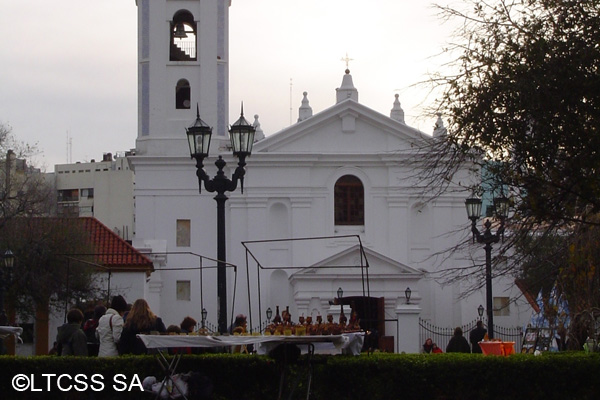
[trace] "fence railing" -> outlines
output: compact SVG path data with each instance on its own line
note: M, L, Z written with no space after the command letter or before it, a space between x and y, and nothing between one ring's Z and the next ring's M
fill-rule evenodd
M251 327L251 332L257 332L264 333L264 331L266 328L270 323L270 322L266 320L261 322L260 321L259 325Z
M217 325L214 324L207 321L205 321L205 329L209 331L207 332L218 332L218 329ZM201 323L197 323L196 326L196 331L200 330L202 328L202 324Z
M454 333L454 327L439 327L426 320L419 319L419 334L421 346L425 341L426 339L431 338L434 343L445 352L448 343ZM510 328L494 325L494 337L502 340L515 342L515 351L520 353L522 345L523 333L521 327ZM470 332L476 327L477 319L461 326L463 331L463 335L468 341ZM484 317L483 320L484 325L486 324L486 320Z

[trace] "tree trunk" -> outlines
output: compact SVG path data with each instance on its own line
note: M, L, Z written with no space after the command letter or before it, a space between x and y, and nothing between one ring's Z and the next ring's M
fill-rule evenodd
M35 342L35 348L34 355L47 355L49 351L48 345L49 341L49 309L48 304L37 304L36 306L34 342Z

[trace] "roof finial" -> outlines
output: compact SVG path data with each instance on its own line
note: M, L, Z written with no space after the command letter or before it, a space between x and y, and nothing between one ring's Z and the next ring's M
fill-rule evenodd
M404 112L401 106L399 99L399 94L395 94L395 100L393 104L393 107L390 113L390 118L391 118L399 122L405 123L404 116Z
M255 142L260 140L264 138L265 137L264 132L261 127L261 125L259 121L259 115L255 113L254 118L253 126L255 129L255 135L254 140Z
M308 94L305 90L303 93L303 97L301 106L299 109L299 115L298 122L300 122L306 119L311 117L313 114L312 108L310 107L309 102L307 95Z
M447 130L444 125L444 123L442 119L442 115L440 112L436 113L437 117L437 120L434 127L433 136L435 138L443 137L447 134Z
M350 73L349 68L349 62L354 60L350 58L349 58L348 54L346 51L346 56L341 59L342 62L343 60L346 64L346 71L345 69L346 74L348 74Z
M346 68L346 73L342 79L342 84L340 88L336 89L336 102L338 103L347 99L351 99L358 102L358 90L354 87L352 79L352 75L350 75L350 71Z

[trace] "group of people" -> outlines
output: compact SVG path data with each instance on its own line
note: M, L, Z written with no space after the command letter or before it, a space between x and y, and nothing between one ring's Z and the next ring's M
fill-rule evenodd
M163 333L167 331L161 318L155 315L151 310L145 299L138 299L130 307L123 296L119 295L113 297L108 309L101 305L96 306L93 317L84 322L83 313L78 308L71 309L67 314L67 323L58 328L58 332L56 340L56 354L61 355L92 356L96 355L102 357L116 356L120 354L146 354L146 349L142 341L138 338L136 334L155 332ZM197 322L190 317L186 317L179 328L183 332L192 332Z
M466 338L463 335L462 327L455 327L454 334L448 343L446 350L447 353L457 352L466 353L483 353L478 343L483 340L487 332L487 331L483 326L482 320L477 321L476 327L471 331L469 337L470 345ZM428 338L423 345L423 353L443 353L443 351L433 342L431 338Z

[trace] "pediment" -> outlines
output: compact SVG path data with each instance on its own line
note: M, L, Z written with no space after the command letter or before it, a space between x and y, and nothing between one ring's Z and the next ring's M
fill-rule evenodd
M342 274L346 277L357 276L368 273L371 278L379 279L387 277L402 278L420 278L423 274L421 271L385 256L373 250L364 247L364 252L361 258L360 245L355 245L349 248L324 259L291 275L291 279L299 280L332 277Z
M348 99L333 106L306 119L265 138L254 145L254 153L270 152L295 153L376 154L408 150L427 140L428 136L417 130L377 112L353 100Z

